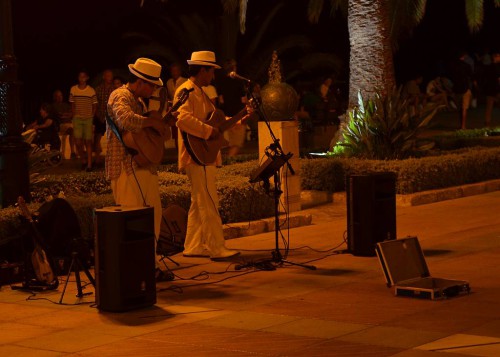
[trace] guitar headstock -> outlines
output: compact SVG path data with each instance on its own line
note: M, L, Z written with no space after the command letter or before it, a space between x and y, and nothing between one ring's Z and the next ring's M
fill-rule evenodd
M194 89L195 88L186 89L188 88L185 88L181 89L177 97L177 100L174 105L173 108L176 110L183 104L186 102L189 97L190 91L191 93Z
M31 222L33 219L31 214L29 210L23 197L21 196L19 196L17 202L19 208L24 218Z
M259 108L259 104L257 100L253 98L252 98L246 103L246 107L247 113L251 114L255 112Z

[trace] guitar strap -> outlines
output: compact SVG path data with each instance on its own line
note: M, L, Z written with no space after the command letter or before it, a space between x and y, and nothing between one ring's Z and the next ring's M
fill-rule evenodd
M106 111L106 120L107 124L115 135L116 135L119 140L125 149L127 153L133 156L137 155L138 151L134 149L129 147L125 144L123 140L120 132L114 121L112 119Z
M201 166L205 166L196 156L192 150L188 140L187 133L182 130L179 131L181 131L181 135L185 145L186 149L191 158L197 165ZM203 89L190 80L189 81L195 86L200 89L200 90L202 94L208 102L212 105L214 111L216 108L215 106Z

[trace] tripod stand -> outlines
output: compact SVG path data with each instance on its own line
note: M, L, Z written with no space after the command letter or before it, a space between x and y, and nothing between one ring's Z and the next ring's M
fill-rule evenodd
M76 281L77 287L77 292L76 297L80 298L87 295L91 295L92 292L83 293L82 288L80 276L80 269L83 268L83 270L90 282L95 288L95 281L86 266L81 263L79 257L78 258L79 253L75 250L71 253L72 255L72 260L69 267L68 273L60 299L58 304L61 304L63 299L72 270L74 270L75 274Z
M280 197L283 192L281 189L281 181L279 171L279 169L273 173L274 185L274 204L275 214L274 218L275 222L275 249L271 252L272 256L271 262L282 264L285 263L292 265L299 266L312 270L316 270L316 266L292 262L284 258L280 251L279 244L279 234L280 230L279 217L279 207ZM264 185L266 192L270 193L270 187L269 178L264 179Z
M272 175L274 182L274 204L275 248L272 252L272 262L281 264L285 263L303 267L308 269L315 270L315 266L292 262L283 258L279 248L279 234L280 230L279 217L279 213L280 197L283 192L281 188L280 170L286 163L291 168L288 161L292 154L290 153L285 155L282 151L278 139L275 139L275 143L271 145L269 151L265 153L269 156L265 163L258 168L251 176L250 181L252 183L263 181L265 190L269 194L271 190L269 180ZM237 270L241 269L251 264L245 265L238 265Z

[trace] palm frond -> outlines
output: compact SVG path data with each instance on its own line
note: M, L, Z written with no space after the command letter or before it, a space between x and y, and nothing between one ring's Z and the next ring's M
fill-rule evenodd
M427 0L400 0L396 1L390 1L390 7L389 11L390 15L390 22L391 26L390 31L391 38L393 39L393 48L397 49L399 40L410 35L414 29L422 20L425 14Z
M330 0L330 16L333 16L337 10L341 12L343 16L347 17L348 3L348 1L342 0Z
M248 0L240 0L239 11L240 30L241 34L244 34L246 29L246 24L245 26L246 20L247 6Z
M261 42L269 26L274 18L278 12L284 5L283 1L280 1L267 13L265 18L259 25L259 29L257 33L253 35L252 41L248 46L245 52L244 56L248 56L250 54L255 53Z
M465 7L468 25L469 28L473 33L478 31L481 27L483 23L484 15L484 0L466 0Z
M231 14L236 14L240 0L221 0L222 5L225 12Z
M307 12L308 21L314 24L318 23L323 8L324 2L324 0L309 0Z

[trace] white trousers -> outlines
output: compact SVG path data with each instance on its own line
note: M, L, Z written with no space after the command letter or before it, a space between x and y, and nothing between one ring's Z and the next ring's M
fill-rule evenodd
M190 254L200 253L204 248L207 249L210 255L217 255L226 249L221 219L218 211L219 203L215 182L216 166L208 166L204 167L195 164L191 164L186 167L186 172L191 184L191 203L188 216L188 221L186 237L184 247L184 252Z
M139 168L135 170L135 175L127 175L124 168L122 168L121 174L117 179L111 180L111 186L115 203L125 206L138 206L142 207L145 204L154 208L154 222L155 244L155 251L156 249L156 243L159 237L162 214L162 208L159 191L158 176L153 174L148 170ZM159 257L156 258L156 265L158 266ZM138 182L140 186L139 189Z

